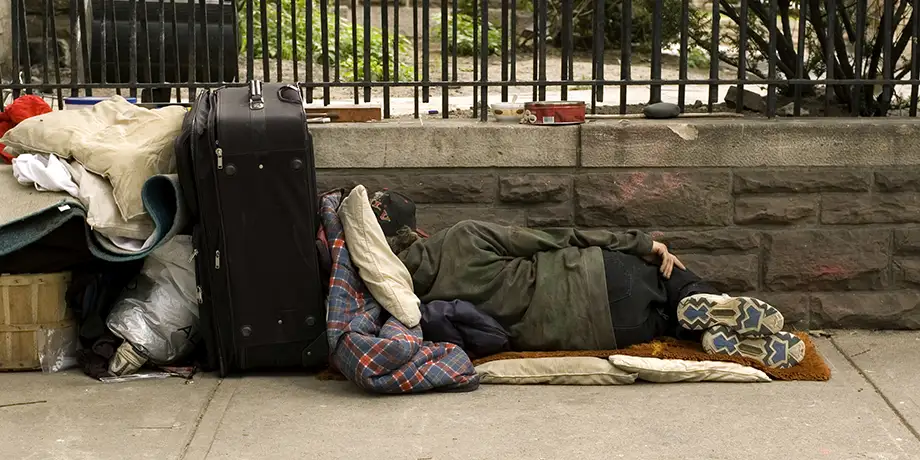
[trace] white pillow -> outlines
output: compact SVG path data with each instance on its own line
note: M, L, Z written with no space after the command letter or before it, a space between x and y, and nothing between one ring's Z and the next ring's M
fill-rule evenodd
M411 276L407 269L389 247L382 229L371 207L365 187L358 184L343 201L338 213L344 227L345 239L352 261L358 269L358 274L367 286L370 292L382 307L409 328L419 325L421 317L419 298L414 294Z
M608 358L612 365L626 372L637 374L639 379L651 382L661 383L711 381L720 382L769 382L772 380L763 372L754 368L730 362L708 361L694 361L674 359L665 359L619 355L612 355Z
M543 384L566 385L610 385L633 384L636 378L636 374L626 372L615 367L606 360L594 357L548 357L544 358L524 358L492 361L479 365L475 369L480 378L481 383L490 384Z

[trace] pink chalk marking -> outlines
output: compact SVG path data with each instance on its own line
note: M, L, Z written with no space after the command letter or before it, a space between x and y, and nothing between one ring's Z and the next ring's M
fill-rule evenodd
M821 265L814 267L813 272L818 275L823 276L839 277L848 274L850 271L843 267L835 265Z

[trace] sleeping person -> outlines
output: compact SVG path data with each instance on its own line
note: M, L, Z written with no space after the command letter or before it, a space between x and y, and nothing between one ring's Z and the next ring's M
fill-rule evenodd
M414 290L422 302L456 299L471 302L509 331L511 346L515 351L547 351L621 349L663 336L700 340L706 352L748 357L772 367L785 368L798 364L805 356L805 343L793 334L782 331L784 320L780 311L759 299L724 295L687 268L666 246L640 231L581 230L568 228L541 230L468 220L428 236L416 228L415 203L399 193L385 191L370 196L371 205L392 249L412 275Z

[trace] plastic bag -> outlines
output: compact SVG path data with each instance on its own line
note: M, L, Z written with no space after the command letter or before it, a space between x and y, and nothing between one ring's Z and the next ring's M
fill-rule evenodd
M165 379L171 377L171 374L164 372L147 372L145 373L139 373L121 376L101 377L98 379L103 383L119 383L139 380L158 379Z
M64 327L55 329L42 329L36 335L37 347L41 368L43 373L53 373L58 372L78 366L77 358L78 344L77 333L75 327Z
M192 240L190 236L178 235L152 252L144 262L144 266L135 283L126 288L108 316L107 325L113 333L131 344L135 350L155 364L168 364L184 357L193 351L198 341L199 315Z

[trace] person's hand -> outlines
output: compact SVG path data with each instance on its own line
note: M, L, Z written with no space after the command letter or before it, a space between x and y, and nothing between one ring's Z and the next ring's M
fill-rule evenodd
M658 260L655 262L660 262L660 266L659 271L665 279L669 279L675 266L685 271L685 267L679 259L668 251L667 247L662 243L655 241L653 244L651 256Z

